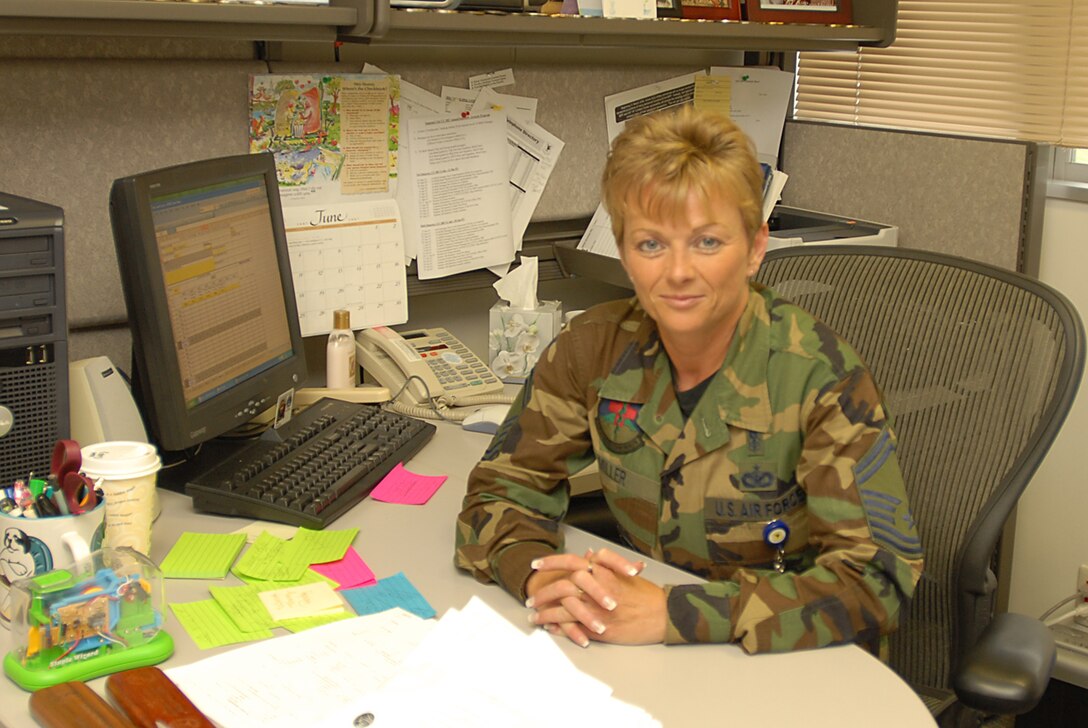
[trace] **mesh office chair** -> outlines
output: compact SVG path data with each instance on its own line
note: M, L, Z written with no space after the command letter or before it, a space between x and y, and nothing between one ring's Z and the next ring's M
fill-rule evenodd
M980 715L1019 714L1032 708L1044 692L1056 652L1048 631L1036 620L1013 614L992 616L996 580L991 566L1003 526L1058 431L1076 394L1084 363L1084 332L1077 313L1062 295L1033 279L976 262L922 251L868 246L829 245L771 251L757 278L828 323L859 351L884 393L899 441L899 458L926 554L926 571L902 625L891 641L891 666L917 690L943 725L974 723Z

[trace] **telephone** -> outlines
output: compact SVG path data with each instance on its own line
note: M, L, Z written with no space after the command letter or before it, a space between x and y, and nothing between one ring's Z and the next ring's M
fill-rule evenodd
M408 415L459 420L469 413L454 413L449 407L513 402L513 397L503 394L504 385L486 365L450 332L442 328L428 328L398 333L387 327L381 326L359 331L356 338L357 356L366 380L373 380L387 388L395 398L400 391L406 402L394 402L393 407Z

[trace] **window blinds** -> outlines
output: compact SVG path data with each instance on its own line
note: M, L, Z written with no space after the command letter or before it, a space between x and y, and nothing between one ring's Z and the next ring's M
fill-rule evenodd
M806 52L800 54L795 118L866 125L1004 137L1088 147L1088 0L981 0L962 2L943 0L900 0L896 40L889 48L862 48L855 52Z

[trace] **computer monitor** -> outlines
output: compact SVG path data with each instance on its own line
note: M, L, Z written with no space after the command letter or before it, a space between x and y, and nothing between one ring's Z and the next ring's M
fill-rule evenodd
M306 362L298 318L273 156L267 153L204 160L116 179L110 193L110 213L133 342L133 391L150 432L161 450L186 451L250 421L290 388L300 386L306 375Z

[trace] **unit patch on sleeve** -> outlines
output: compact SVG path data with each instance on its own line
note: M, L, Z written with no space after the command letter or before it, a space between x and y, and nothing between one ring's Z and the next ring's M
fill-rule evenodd
M644 437L636 421L642 405L638 404L602 399L598 405L597 416L597 427L602 441L611 452L618 454L629 454L639 449L644 444Z

